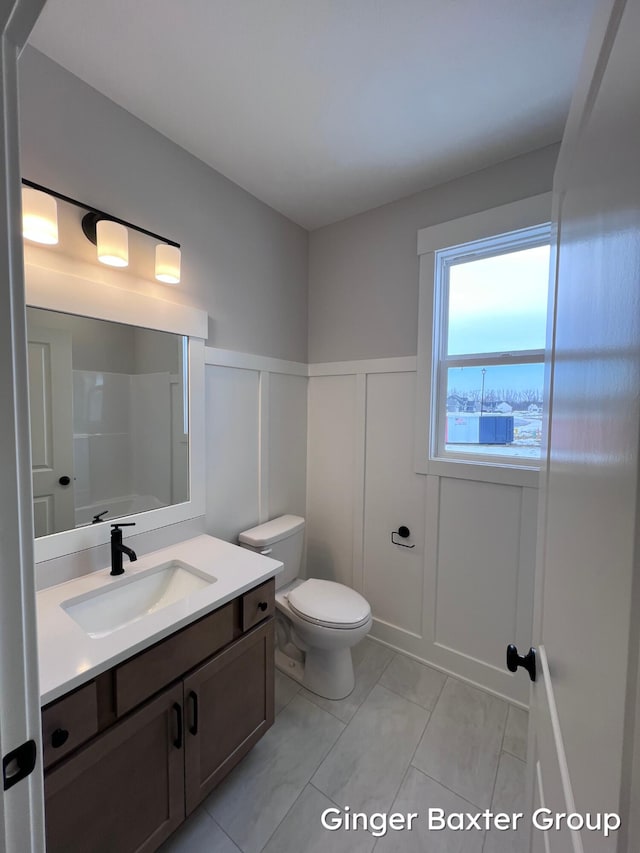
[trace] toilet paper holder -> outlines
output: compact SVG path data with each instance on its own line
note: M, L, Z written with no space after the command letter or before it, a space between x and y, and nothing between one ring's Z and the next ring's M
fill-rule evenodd
M393 544L404 548L411 549L415 547L415 544L408 545L401 542L395 540L393 536L399 536L402 538L408 538L410 535L410 529L406 526L402 524L396 531L392 531L391 536L391 540Z

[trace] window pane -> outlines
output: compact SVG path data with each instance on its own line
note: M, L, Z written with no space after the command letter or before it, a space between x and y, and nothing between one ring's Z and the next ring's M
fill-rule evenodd
M543 363L512 365L492 365L484 367L456 367L447 369L447 388L445 422L445 450L460 453L539 459L541 439L544 369Z
M449 268L449 302L448 355L454 355L544 349L545 341L550 248L546 245L507 253L495 256L456 263Z

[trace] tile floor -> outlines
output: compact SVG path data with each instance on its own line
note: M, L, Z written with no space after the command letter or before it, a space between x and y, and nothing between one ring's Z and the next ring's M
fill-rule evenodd
M353 649L357 686L348 698L334 702L313 695L282 674L276 671L276 721L267 734L163 847L163 853L396 853L520 853L525 850L525 834L495 831L428 832L424 816L428 807L440 807L449 812L477 812L489 807L496 811L523 811L527 718L526 712L367 639ZM336 806L369 813L389 811L420 813L411 831L390 832L378 839L362 829L329 831L322 828L319 817L324 809Z

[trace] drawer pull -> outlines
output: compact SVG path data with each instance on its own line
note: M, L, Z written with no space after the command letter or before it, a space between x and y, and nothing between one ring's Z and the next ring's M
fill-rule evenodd
M260 611L265 612L268 608L268 603L263 601L258 603L258 608Z
M69 731L61 728L57 728L59 729L54 730L51 736L51 746L54 748L59 748L63 746L67 741L69 737Z

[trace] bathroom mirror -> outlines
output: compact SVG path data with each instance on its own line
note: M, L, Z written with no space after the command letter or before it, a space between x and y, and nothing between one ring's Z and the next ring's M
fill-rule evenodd
M67 461L74 466L73 439L73 349L64 369L72 381L58 382L47 376L46 355L30 352L30 373L41 378L30 390L33 446L39 441L39 459L34 449L34 462L43 469L52 468L53 487L67 488L56 480L69 476L73 489L67 489L69 528L46 519L47 500L36 499L34 506L36 533L34 552L36 565L58 558L69 558L69 573L75 556L91 548L96 569L105 564L103 546L109 544L109 523L117 516L136 525L127 535L138 535L185 523L185 530L200 532L199 520L205 515L205 471L204 388L205 341L208 336L210 317L183 297L169 301L166 291L121 270L104 269L64 254L25 244L25 294L29 328L49 327L51 333L69 331L69 324L83 326L86 336L78 338L77 348L87 360L77 365L78 370L107 374L121 372L131 378L118 380L121 387L145 386L127 393L132 404L127 415L138 442L130 458L130 479L123 488L112 488L121 458L109 453L98 454L99 465L90 474L97 491L93 495L75 470L65 470L52 463L55 422L45 431L44 407L53 413L66 408L67 433ZM167 442L155 428L155 412L146 394L153 380L141 370L143 362L152 363L153 373L169 373L172 391L170 417L177 433L175 448L167 450ZM77 491L79 508L114 500L122 490L125 502L110 507L100 522L92 523L102 509L75 518ZM85 449L89 443L109 445L88 428L77 434L86 436ZM126 431L121 408L114 415L120 422L105 425L116 433ZM97 360L133 352L128 364ZM146 468L147 482L133 482L136 469ZM107 330L120 326L120 338L107 338ZM160 508L146 509L148 497L157 498ZM55 402L47 396L47 387L56 385ZM93 395L92 406L104 393L105 385ZM171 488L166 485L168 458L171 472ZM169 348L168 341L172 341L170 357L160 354ZM42 531L58 527L60 532L46 534ZM166 424L167 408L163 409L161 422ZM160 489L154 476L165 483ZM129 341L137 341L138 368L135 345ZM68 324L56 329L55 322ZM144 441L139 437L144 426Z
M35 538L108 522L125 517L190 501L189 469L188 338L180 334L29 306L27 310L28 357Z

